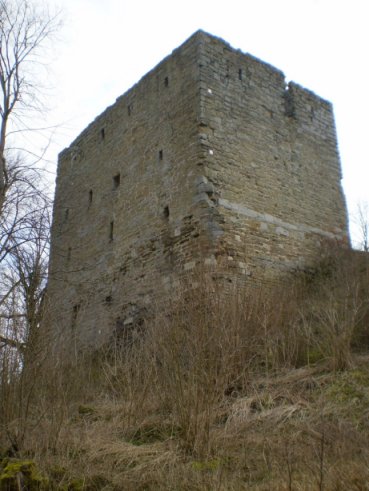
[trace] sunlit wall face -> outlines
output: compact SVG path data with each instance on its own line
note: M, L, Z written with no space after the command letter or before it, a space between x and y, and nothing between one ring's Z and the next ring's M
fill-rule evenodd
M103 2L82 0L49 0L49 6L61 6L64 12L64 25L50 53L47 80L50 90L50 109L47 125L58 125L52 132L52 142L49 147L46 139L33 136L27 145L35 145L38 153L47 147L48 170L54 172L58 152L69 144L92 119L136 82L139 78L196 30L201 28L225 39L235 46L281 68L289 79L295 80L333 103L343 172L343 182L350 218L357 216L357 201L369 201L367 147L367 115L369 111L369 71L366 63L369 34L367 27L367 0L356 0L352 4L342 0L262 0L255 2L236 0L227 3L213 0L174 2L159 0L155 2L108 0ZM40 122L32 121L36 125L46 126L44 113ZM357 235L352 225L352 236Z

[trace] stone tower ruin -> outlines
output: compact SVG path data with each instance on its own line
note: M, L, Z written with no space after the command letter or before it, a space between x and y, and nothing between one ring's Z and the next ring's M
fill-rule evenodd
M227 279L241 278L246 282L272 282L286 272L314 264L322 242L328 239L347 242L347 213L341 183L341 174L332 107L330 103L292 82L287 85L282 72L266 63L232 48L220 39L199 30L93 121L60 156L58 169L52 231L51 259L48 290L51 307L51 322L62 335L73 333L88 343L97 344L107 339L114 330L134 323L150 305L156 293L170 291L182 272L209 267L226 271Z

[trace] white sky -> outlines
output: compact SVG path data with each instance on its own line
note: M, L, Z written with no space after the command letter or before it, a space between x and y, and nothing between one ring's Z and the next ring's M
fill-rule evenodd
M234 47L254 55L282 70L288 80L293 80L332 102L334 106L344 180L343 184L350 213L354 213L358 200L369 200L369 163L367 145L369 130L367 119L369 115L369 68L368 59L369 37L369 0L98 0L48 0L49 4L55 4L64 10L64 26L59 35L60 40L52 66L56 103L52 112L53 120L64 123L56 132L51 158L56 160L56 154L70 143L95 117L194 32L200 28L224 39Z

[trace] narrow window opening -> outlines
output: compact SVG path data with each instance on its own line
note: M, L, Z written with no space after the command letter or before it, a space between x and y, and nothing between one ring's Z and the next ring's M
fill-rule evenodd
M132 110L132 105L128 105L127 108L128 117L129 116L131 116Z
M112 221L110 222L109 235L109 240L112 241L114 236L114 221Z
M72 250L70 246L67 251L67 260L69 261L71 258L71 254Z
M71 327L74 329L76 326L77 319L78 315L78 313L80 310L80 304L77 304L73 306L72 313L72 318Z
M67 221L69 217L69 209L67 209L69 208L65 209L65 212L64 216L66 222Z
M159 153L159 160L162 161L163 159L163 150L160 150Z
M116 174L113 178L113 185L114 189L118 188L120 184L120 173Z
M164 86L167 87L169 86L169 78L167 77L165 77L164 82Z
M240 67L238 74L239 80L242 80L243 78L243 72L241 68Z
M170 206L165 206L163 211L163 215L165 219L168 219L170 214L169 207Z
M286 116L292 118L296 119L294 96L292 87L288 84L285 89L284 95L285 111Z
M91 190L89 190L88 201L89 207L92 203L93 197L93 191Z
M113 296L109 295L105 297L105 301L107 304L111 304L112 302L112 297Z
M105 130L103 127L100 132L101 140L105 140Z

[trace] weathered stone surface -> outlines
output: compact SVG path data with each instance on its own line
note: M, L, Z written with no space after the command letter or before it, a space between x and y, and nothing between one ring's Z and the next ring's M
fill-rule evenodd
M316 258L321 241L327 238L347 242L347 220L345 203L340 183L341 175L332 108L330 103L294 83L286 85L283 73L258 59L233 49L222 40L199 31L149 73L86 128L70 147L60 154L54 210L49 287L50 302L53 307L51 321L55 329L68 336L75 333L88 343L100 343L112 333L137 320L159 292L170 291L183 271L192 270L201 265L221 268L225 264L247 281L274 281L282 272L312 264Z

